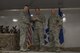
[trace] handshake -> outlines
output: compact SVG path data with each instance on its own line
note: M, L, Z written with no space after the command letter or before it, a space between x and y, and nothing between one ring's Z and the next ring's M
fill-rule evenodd
M39 20L39 18L35 16L33 16L32 19L34 21Z

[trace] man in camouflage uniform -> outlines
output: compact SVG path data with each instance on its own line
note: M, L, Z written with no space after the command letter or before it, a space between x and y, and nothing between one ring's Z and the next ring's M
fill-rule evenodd
M28 13L29 7L27 6L25 6L23 12L23 14L24 16L20 18L19 22L20 32L20 50L22 51L24 51L28 50L27 45L26 46L27 42L26 39L28 32L28 28L30 23L29 18L30 18Z
M57 10L53 9L51 11L51 15L49 19L49 23L48 21L50 35L49 34L50 40L50 46L52 49L52 51L55 51L59 49L60 45L59 40L59 35L60 29L61 25L60 27L62 21L61 21L60 17L57 16L56 11Z
M43 50L42 48L44 45L44 29L43 31L45 21L45 17L44 16L40 14L40 9L35 9L36 14L32 19L34 23L34 30L33 43L36 49L34 49L38 51L40 50L38 49Z

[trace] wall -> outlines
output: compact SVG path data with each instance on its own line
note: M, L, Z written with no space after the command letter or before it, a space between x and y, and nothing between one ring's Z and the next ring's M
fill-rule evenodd
M66 19L67 19L65 23L64 24L64 35L65 41L64 46L67 47L80 47L80 40L79 42L80 38L80 10L67 10L63 12L66 14Z

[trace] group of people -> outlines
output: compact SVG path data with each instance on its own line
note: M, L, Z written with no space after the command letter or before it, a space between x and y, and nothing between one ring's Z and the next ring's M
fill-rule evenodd
M33 31L34 35L32 37L32 46L30 47L35 47L33 48L37 51L45 51L43 50L47 48L45 48L44 35L44 27L46 19L45 16L44 16L40 13L40 9L38 8L35 9L35 14L32 18L30 15L29 8L29 6L25 5L23 12L24 13L24 17L21 18L19 23L20 31L20 50L22 51L26 51L30 49L26 46L25 45L25 40L27 40L26 37L28 33L28 30L29 26L35 25L34 26L34 33ZM60 46L59 39L59 35L60 29L62 25L62 21L60 17L56 15L56 10L55 9L51 9L51 15L48 21L49 33L49 46L47 47L51 48L52 51L58 50Z
M17 26L12 26L10 30L10 26L6 26L2 25L0 27L0 33L18 33L19 31L19 29L17 29Z

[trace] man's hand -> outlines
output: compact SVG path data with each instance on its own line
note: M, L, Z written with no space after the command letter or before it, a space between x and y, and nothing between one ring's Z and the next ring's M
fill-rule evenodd
M33 17L32 18L33 21L38 20L38 17L35 16Z
M36 20L40 20L38 19L40 18L36 17L35 16Z

